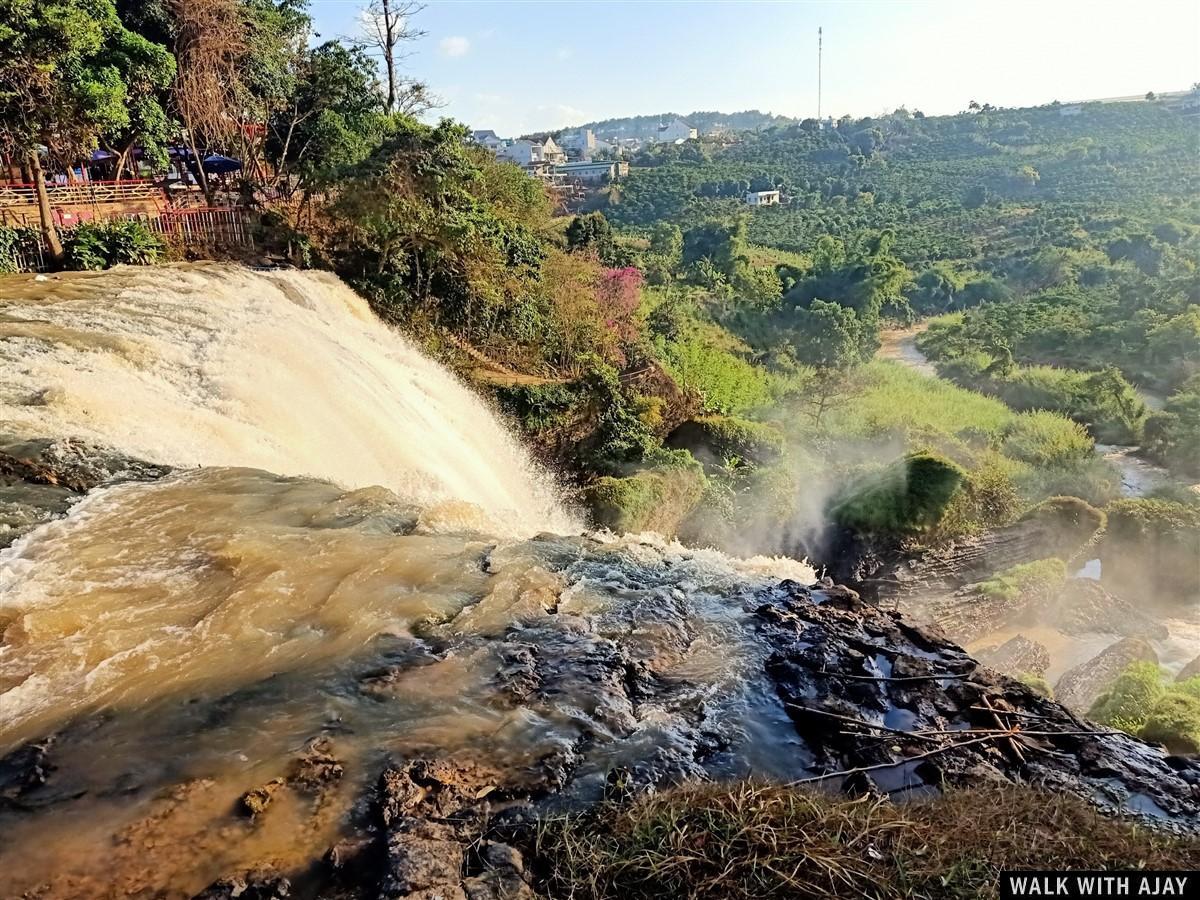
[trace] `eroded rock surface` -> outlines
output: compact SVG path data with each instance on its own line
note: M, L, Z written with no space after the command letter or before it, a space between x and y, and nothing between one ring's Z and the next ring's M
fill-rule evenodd
M1094 658L1069 670L1062 675L1054 686L1055 696L1060 703L1072 710L1084 715L1096 700L1131 663L1144 661L1158 663L1158 656L1151 645L1141 638L1125 638L1111 645Z
M998 671L1017 679L1025 675L1043 676L1050 665L1050 655L1045 646L1022 635L1017 635L1003 643L979 650L976 654L981 662Z

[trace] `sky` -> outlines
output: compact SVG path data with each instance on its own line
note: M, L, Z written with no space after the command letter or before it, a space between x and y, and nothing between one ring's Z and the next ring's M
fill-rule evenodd
M761 110L803 118L817 113L817 28L824 32L822 114L876 115L903 106L933 115L960 112L972 100L1002 106L1020 106L1186 89L1200 79L1200 4L1190 0L1139 0L1135 2L1055 0L844 0L832 2L730 0L429 0L413 23L426 32L405 62L405 75L426 81L445 104L438 112L505 137L611 117L669 112ZM324 39L355 35L364 0L311 0L316 29Z

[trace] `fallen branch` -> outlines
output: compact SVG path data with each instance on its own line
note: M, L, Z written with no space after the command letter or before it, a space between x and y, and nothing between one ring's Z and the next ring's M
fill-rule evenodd
M827 670L811 670L816 674L843 679L884 682L918 682L948 679L961 679L969 677L974 672L899 677L860 675L832 672Z
M927 737L920 733L893 728L838 714L793 703L784 703L787 707L812 714L890 734L913 738L933 743L937 743L933 738Z
M971 740L943 746L900 760L832 772L791 782L791 785L799 785L817 782L837 777L842 777L860 773L897 767L911 762L954 750L995 740L1002 735L988 735Z

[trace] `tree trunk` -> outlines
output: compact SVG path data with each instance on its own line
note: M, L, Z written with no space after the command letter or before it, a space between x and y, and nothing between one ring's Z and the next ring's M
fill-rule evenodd
M56 269L61 268L64 262L64 250L53 217L43 172L36 148L29 155L30 170L37 195L42 234L48 251L52 267Z
M206 173L203 168L203 159L199 154L192 132L188 131L188 137L189 147L197 178L200 184L206 200L207 205L211 207L216 205L213 193Z
M394 49L395 45L394 32L394 24L391 13L390 0L382 0L382 6L384 18L385 36L383 51L386 65L388 84L387 109L388 113L394 112L396 99Z

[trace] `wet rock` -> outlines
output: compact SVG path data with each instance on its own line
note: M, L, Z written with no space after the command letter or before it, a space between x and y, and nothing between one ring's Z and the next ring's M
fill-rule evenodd
M276 793L285 786L285 780L277 778L246 792L239 800L239 812L253 820L263 813L272 802Z
M468 900L533 900L537 895L526 881L523 857L520 851L508 844L494 841L485 841L479 855L483 870L477 874L465 879L462 886Z
M110 449L73 439L54 439L23 440L0 434L0 548L8 546L26 533L44 522L64 515L80 496L93 488L129 480L154 480L168 473L170 468L145 462Z
M1068 791L1117 812L1193 829L1200 827L1200 762L1169 760L1162 753L1129 735L1104 733L1020 683L979 665L936 629L911 626L898 613L865 605L849 610L830 604L781 599L774 590L756 612L772 652L765 667L796 731L814 760L810 781L852 792L914 795L985 780L1041 784L1053 790Z
M1182 681L1195 677L1200 676L1200 655L1185 665L1177 674L1175 680Z
M1017 635L1003 643L979 650L977 654L980 661L994 669L1017 679L1028 674L1043 676L1050 664L1050 654L1045 646L1022 635Z
M1107 633L1152 639L1165 639L1168 635L1168 629L1144 610L1108 590L1097 581L1080 578L1072 578L1067 580L1061 592L1039 618L1042 623L1068 634L1081 634L1091 632Z
M191 900L286 900L292 896L290 881L270 868L262 868L234 876L223 877L195 896Z
M301 791L312 794L320 793L338 782L344 774L343 764L332 754L333 744L329 738L321 737L312 741L304 752L293 764L289 772L287 781L292 786Z
M1054 686L1055 698L1063 705L1084 715L1094 702L1131 663L1142 661L1158 663L1158 657L1153 648L1144 639L1131 637L1123 639L1111 645L1092 659L1069 670L1062 675Z
M55 738L49 737L39 741L27 743L0 759L0 807L22 808L27 805L26 796L47 783L54 768L49 756Z

